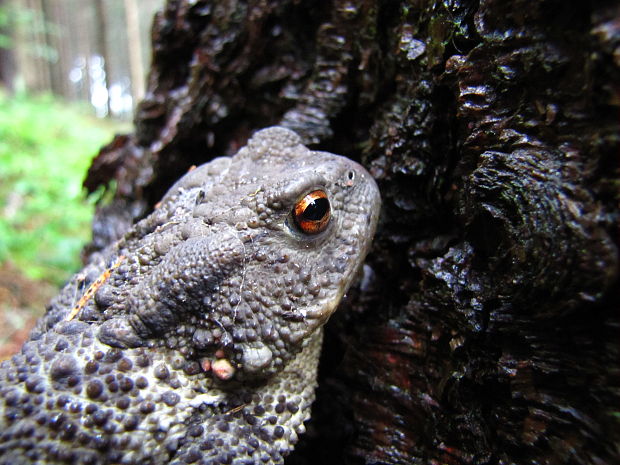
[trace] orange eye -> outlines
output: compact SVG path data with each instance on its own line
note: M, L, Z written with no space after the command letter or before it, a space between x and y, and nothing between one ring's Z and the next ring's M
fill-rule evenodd
M326 193L322 190L316 190L307 194L300 200L296 203L293 209L293 218L297 226L303 233L311 235L317 234L325 230L330 221L330 204Z

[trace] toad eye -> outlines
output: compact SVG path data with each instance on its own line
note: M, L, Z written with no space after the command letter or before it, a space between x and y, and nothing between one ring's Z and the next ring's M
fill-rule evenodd
M314 190L298 200L293 209L292 213L294 221L301 232L310 235L318 234L326 229L329 223L331 214L330 204L326 192L322 190Z

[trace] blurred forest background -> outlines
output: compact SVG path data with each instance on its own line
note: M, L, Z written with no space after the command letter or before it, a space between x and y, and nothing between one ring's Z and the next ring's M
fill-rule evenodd
M144 94L145 76L150 60L150 31L153 15L164 5L164 0L0 0L0 360L17 350L49 299L70 275L80 268L80 250L90 237L90 226L95 204L100 196L96 194L87 199L82 187L82 182L91 161L102 145L110 141L115 133L129 131L134 107Z

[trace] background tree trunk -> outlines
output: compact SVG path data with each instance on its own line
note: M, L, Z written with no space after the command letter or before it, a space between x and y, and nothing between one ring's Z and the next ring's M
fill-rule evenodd
M13 6L10 0L0 0L0 16L3 20L0 20L0 86L10 93L14 93L15 65L15 59L14 46L16 35L14 28L14 22L7 17L11 12Z
M57 95L66 96L66 88L61 66L61 54L59 36L58 24L62 10L62 6L57 2L52 4L50 0L39 0L36 10L40 11L43 30L44 30L45 48L47 55L47 61L50 83L50 88L53 93Z
M138 14L138 8L135 0L124 0L127 33L129 62L129 67L131 79L132 94L135 103L144 97L144 69L142 63L142 50L140 36L140 30Z
M95 46L102 59L103 79L103 83L107 92L107 96L105 106L105 113L109 116L110 106L109 90L111 82L110 77L111 76L110 69L110 51L108 45L108 14L103 0L94 0L93 4L96 18L98 19L95 23Z
M22 75L26 87L34 92L41 92L52 87L52 81L51 72L49 61L40 58L45 52L49 52L45 16L41 0L24 0L23 6L33 14L28 28L21 27L21 24L14 24L15 28L15 46L14 50L16 55L17 68L18 74ZM21 5L19 2L15 1L11 4L15 8ZM40 59L34 60L29 58L34 54L38 55Z
M307 433L287 463L496 464L620 464L620 407L618 246L618 118L620 70L620 8L616 1L581 2L577 7L561 1L340 1L219 2L172 0L154 22L153 59L146 97L138 108L135 134L117 137L96 159L84 184L91 190L114 179L118 187L112 203L99 209L91 250L103 247L150 210L169 186L191 166L237 150L254 130L277 123L295 129L312 146L346 155L365 164L380 183L384 203L380 228L360 286L352 290L328 326L317 400Z

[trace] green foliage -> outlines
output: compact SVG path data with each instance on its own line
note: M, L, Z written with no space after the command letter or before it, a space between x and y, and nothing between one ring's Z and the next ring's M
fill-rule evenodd
M112 123L95 119L76 107L63 104L49 97L7 97L0 94L0 264L9 259L28 277L60 284L73 272L79 268L80 249L90 238L90 225L94 209L94 199L86 200L81 184L90 163L100 146L109 141L115 128Z

